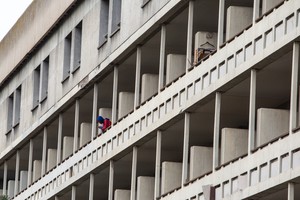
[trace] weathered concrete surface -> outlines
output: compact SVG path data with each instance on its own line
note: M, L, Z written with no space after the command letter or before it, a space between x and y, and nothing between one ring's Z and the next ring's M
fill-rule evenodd
M118 113L118 119L122 118L124 116L129 113L129 112L133 110L134 104L134 93L128 92L120 92L119 95Z
M87 143L91 140L92 128L92 124L90 123L81 123L80 128L80 141L79 143L80 147L81 147Z
M162 168L161 187L161 193L163 194L172 190L180 186L181 185L182 169L182 163L174 162L163 162L162 164Z
M185 55L175 54L168 54L167 56L166 73L166 82L167 84L171 82L175 79L181 75L185 72L186 68L185 63L186 65L186 57Z
M146 200L153 200L154 198L154 191L155 179L156 178L152 177L141 176L137 178L137 199Z
M262 0L262 12L263 14L273 8L280 3L284 1L285 0Z
M41 176L42 165L42 161L40 160L34 160L33 163L33 167L32 182L33 182L40 178Z
M192 146L190 149L190 180L191 180L204 174L210 171L212 171L213 155L213 149L212 147L196 146Z
M20 180L19 191L20 191L24 190L27 186L28 176L28 171L20 171Z
M149 98L158 91L158 82L159 76L156 74L143 74L142 76L141 93L141 102L143 102Z
M114 200L130 200L130 190L118 189L116 189L114 195Z
M47 171L51 170L55 165L56 167L57 161L57 150L55 149L48 149L47 153L48 157L47 164Z
M62 154L63 159L65 159L73 153L74 139L74 137L66 136L63 139L63 156Z

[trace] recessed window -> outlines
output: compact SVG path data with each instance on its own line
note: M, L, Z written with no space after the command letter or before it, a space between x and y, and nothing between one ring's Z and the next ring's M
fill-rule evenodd
M265 33L265 48L267 48L272 42L273 44L273 33L272 29L268 31Z
M108 33L108 29L109 13L109 0L102 0L100 3L100 19L99 40L99 48L105 44L107 40Z
M120 28L121 24L121 8L122 0L113 0L112 11L111 28L111 36L115 34Z
M39 102L40 90L40 65L34 70L33 75L33 98L32 109L34 109L38 106Z
M63 66L63 73L62 82L64 82L68 77L69 79L70 73L70 67L71 51L71 45L72 37L72 33L68 34L64 41L64 49Z
M254 54L256 55L260 53L263 49L263 40L261 35L260 37L259 37L256 39L255 40Z
M12 129L18 125L20 121L21 107L21 86L19 86L8 98L8 104L7 109L8 107L7 114L7 133L9 133Z
M286 33L290 33L294 28L295 30L296 25L295 27L296 23L295 25L295 18L293 13L291 16L289 16L286 20Z
M82 34L82 23L80 22L75 28L72 33L73 34L72 37L74 42L73 49L73 59L71 64L72 72L73 73L80 67L81 61L81 52Z
M284 27L283 22L280 23L275 26L275 41L276 41L284 35Z

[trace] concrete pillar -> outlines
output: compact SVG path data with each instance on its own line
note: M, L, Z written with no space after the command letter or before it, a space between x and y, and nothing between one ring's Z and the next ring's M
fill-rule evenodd
M112 105L112 126L116 121L117 123L117 108L118 110L117 106L118 90L118 68L116 65L114 68L113 86L113 90Z
M73 153L74 137L66 136L63 139L63 152L62 156L63 160L65 159Z
M3 195L6 195L7 193L7 176L8 170L7 161L4 161L4 168L3 183Z
M153 95L156 93L157 93L159 77L157 74L143 74L142 77L141 97L141 101L142 103L148 99Z
M91 123L87 123L83 122L85 123L81 123L80 128L80 144L79 144L81 148L83 146L91 140L92 125Z
M186 57L185 55L175 54L168 54L167 57L167 61L166 78L166 82L167 84L171 82L177 78L184 73L185 73L186 67L185 68L186 61Z
M20 152L21 151L17 150L16 156L16 160L15 175L15 182L14 191L14 195L18 195L17 194L19 191L19 177L20 161Z
M187 31L187 42L186 59L186 73L191 66L192 68L192 57L193 35L194 17L194 0L190 0L189 3L188 21L187 24L188 24Z
M176 162L166 162L166 161L162 163L162 178L161 189L161 193L164 194L171 191L172 190L181 186L182 163Z
M71 194L71 200L76 200L76 188L77 190L76 186L73 185L72 187Z
M98 84L96 83L94 84L93 97L93 106L92 123L92 131L91 138L92 136L91 140L92 139L98 134L97 117L98 100Z
M244 129L228 128L224 128L222 129L221 148L221 164L223 164L238 157L242 156L242 155L247 153L248 149L248 130Z
M114 200L130 200L130 190L118 189L116 189L114 195Z
M289 133L292 134L292 130L297 127L297 105L298 89L298 85L299 79L298 75L299 71L299 58L300 48L300 44L299 42L295 42L293 45L293 52L292 67L291 86L291 91L290 114L290 118Z
M196 146L192 146L190 149L190 180L191 180L204 174L210 171L212 171L213 157L213 149L212 147Z
M295 200L295 183L291 182L289 182L288 185L288 196L287 200Z
M244 29L252 23L253 17L253 9L249 7L234 6L230 6L227 10L227 14L226 33L226 40L230 39L231 38L242 31Z
M213 170L215 170L215 168L219 166L220 158L219 160L220 152L219 154L220 148L219 150L220 132L220 120L221 102L221 93L219 92L216 93L215 101L215 105L214 122L214 133L213 150Z
M46 167L47 163L46 165L47 161L46 159L47 155L47 127L44 127L43 137L42 158L42 174L43 176L46 172Z
M153 200L154 198L154 192L155 178L153 177L149 177L141 176L137 178L137 200Z
M113 182L114 178L114 161L112 160L110 160L109 173L109 183L108 196L108 200L113 200L113 190L114 180Z
M259 146L266 143L279 136L285 134L283 133L288 133L289 129L289 111L287 110L273 109L265 108L261 108L257 110L257 142L258 146Z
M90 175L89 190L89 200L94 200L94 194L95 180L95 175L91 173Z
M55 167L57 163L57 150L55 149L48 149L47 153L48 157L47 164L47 171L48 171Z
M120 119L127 114L133 110L134 104L134 93L128 92L120 92L119 95L118 113L118 119Z
M28 177L28 171L21 171L20 174L20 182L19 186L21 192L22 191L27 187Z
M7 195L9 198L13 198L14 196L15 185L15 181L13 180L9 180L8 183L8 190Z
M61 156L62 140L62 130L63 120L63 116L61 112L59 115L58 129L58 133L57 148L57 155L56 153L57 158L57 162L56 162L57 164L61 162Z
M34 160L33 163L33 173L32 182L33 182L40 178L41 177L42 161L40 160Z
M154 197L156 198L160 196L160 180L161 159L161 149L162 133L159 129L157 132L156 149L156 153L155 170L155 182L154 193Z
M218 34L214 32L208 32L200 31L195 34L194 55L194 63L198 63L202 58L206 56L206 54L200 56L199 53L200 48L208 49L212 51L217 49L217 40Z
M248 137L248 154L250 155L252 150L255 148L255 125L256 117L255 113L256 111L256 86L257 80L256 82L257 75L257 71L254 69L252 69L251 72L250 90L249 107L249 127L248 132L249 130Z
M181 182L182 188L187 181L188 183L189 178L188 177L188 168L189 162L188 164L189 150L189 144L190 126L190 113L185 112L184 125L184 134L183 151L183 155L182 172L182 179L181 177L182 183Z
M73 153L78 149L78 145L79 129L79 120L80 108L80 104L79 99L76 99L75 105L75 109L74 126L74 139L73 137L72 142L73 144L69 146L72 146L72 150L70 151L72 151L69 155L73 152ZM63 152L63 159L65 159L64 154ZM66 140L70 140L68 141L71 142L70 139L67 139ZM63 145L63 147L65 147L64 145L66 144ZM65 139L64 137L64 139L65 141ZM66 142L64 141L64 143ZM64 149L63 150L64 152Z
M132 163L131 181L131 187L130 196L130 200L135 200L136 198L136 181L137 165L137 161L138 149L135 145L133 148Z
M164 76L165 60L165 55L166 47L165 49L166 41L166 26L164 23L161 27L161 33L160 48L160 52L159 69L159 75L158 88L158 92L160 92L160 89L164 87L164 82L165 74Z
M142 54L142 50L140 46L137 47L136 64L136 68L135 83L135 87L134 104L134 109L136 109L136 108L140 103L140 86L141 70L141 64Z
M33 141L34 140L30 139L29 147L29 151L28 164L28 177L27 182L28 180L27 185L29 186L32 182L32 173L33 169L32 171L33 157Z
M280 3L284 1L285 0L262 0L262 12L263 14L267 12L273 8Z
M219 8L218 25L218 40L217 44L218 48L218 50L223 43L224 41L224 28L225 14L224 16L225 10L225 0L219 0Z
M256 18L257 20L260 16L260 4L261 0L254 0L253 5L253 18L252 23L255 24L256 22Z

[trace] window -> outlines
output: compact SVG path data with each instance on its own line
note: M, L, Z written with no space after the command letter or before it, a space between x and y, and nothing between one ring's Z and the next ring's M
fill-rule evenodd
M122 1L120 0L113 0L112 11L112 17L111 32L111 36L115 34L120 28L121 18L121 5Z
M21 96L21 86L19 86L8 98L8 102L7 119L7 133L8 133L15 127L19 124L20 120L20 116Z
M72 33L73 34L72 37L74 41L73 50L73 61L71 65L72 69L72 73L73 73L80 67L81 59L81 51L82 33L82 23L80 22L75 28Z
M108 32L108 21L109 15L109 0L102 0L100 3L100 26L99 35L100 33L99 40L99 48L105 44L107 40Z
M32 110L33 110L38 107L39 103L41 103L47 98L48 92L48 88L49 60L49 56L34 70L33 79L33 99Z
M40 82L40 65L34 70L33 79L33 100L32 109L34 109L38 106L39 102L39 96L40 88L39 90Z
M63 63L63 73L62 82L64 82L68 77L69 79L70 73L70 67L71 51L71 45L72 37L72 33L68 34L64 41L64 55L63 60L64 58Z

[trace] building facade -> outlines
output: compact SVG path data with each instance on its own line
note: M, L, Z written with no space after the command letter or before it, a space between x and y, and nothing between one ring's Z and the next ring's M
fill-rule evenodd
M0 192L15 200L154 200L217 200L224 199L295 200L300 199L300 107L299 79L300 37L300 0L71 0L57 1L35 0L28 8L0 44ZM112 125L105 133L101 133L96 120L99 114L112 120Z

